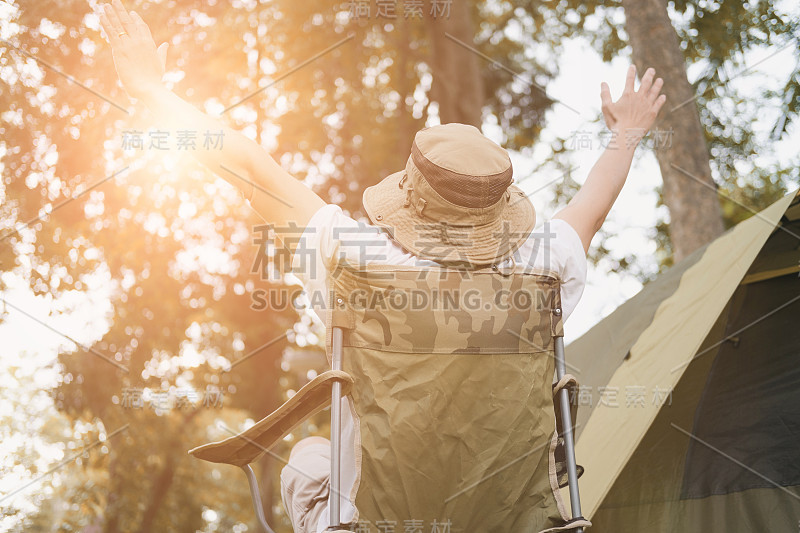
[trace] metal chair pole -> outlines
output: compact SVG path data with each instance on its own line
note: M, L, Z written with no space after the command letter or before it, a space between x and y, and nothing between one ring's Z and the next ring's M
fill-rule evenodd
M564 442L567 465L568 482L572 515L573 518L582 517L575 454L569 397L567 388L565 387L559 391L560 401L560 407ZM566 373L566 368L563 336L556 336L555 341L556 375L559 381L563 378ZM575 533L583 533L585 528L578 528Z
M340 470L341 434L341 383L337 381L332 385L331 426L331 468L329 501L330 527L339 527L341 522L340 497ZM341 327L334 327L332 331L332 341L333 345L332 358L332 370L341 370L342 364L342 355L343 333Z
M241 467L247 477L250 489L252 499L258 521L265 533L275 533L268 524L265 517L258 484L255 474L249 464Z

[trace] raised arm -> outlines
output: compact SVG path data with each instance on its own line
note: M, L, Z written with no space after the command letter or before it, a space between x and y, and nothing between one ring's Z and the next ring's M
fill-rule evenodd
M604 81L601 85L602 110L606 124L612 132L612 139L590 172L584 184L566 206L553 217L567 221L577 232L587 253L592 239L601 226L625 183L636 147L655 121L656 116L666 100L666 96L659 93L664 81L660 78L654 81L655 70L651 68L645 72L638 91L634 91L635 68L632 64L628 71L625 88L619 100L612 102L608 85Z
M101 24L111 45L116 69L122 84L130 96L143 102L160 121L159 126L192 131L224 131L222 149L199 149L191 152L196 158L213 172L240 189L255 211L266 221L283 228L293 223L303 228L312 216L325 202L308 187L285 171L257 142L230 128L221 121L202 112L166 88L161 82L164 65L148 27L137 13L127 11L120 0L113 0L113 5L103 4L100 16ZM292 238L285 242L291 244Z

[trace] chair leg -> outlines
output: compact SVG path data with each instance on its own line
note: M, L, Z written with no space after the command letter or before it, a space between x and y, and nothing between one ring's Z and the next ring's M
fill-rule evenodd
M329 517L331 530L339 527L341 523L340 494L341 448L341 382L335 382L332 387L331 422L331 467L329 501ZM332 370L341 370L342 364L343 333L341 327L334 327L332 333Z
M265 517L258 484L256 477L250 465L241 466L247 477L249 484L252 499L257 518L265 533L275 533L268 524Z
M575 454L572 424L568 391L566 387L559 391L560 399L560 412L564 434L563 434L566 458L571 508L573 518L582 517ZM563 337L559 336L555 338L556 375L559 381L566 373L566 368ZM584 528L577 528L576 533L584 533Z

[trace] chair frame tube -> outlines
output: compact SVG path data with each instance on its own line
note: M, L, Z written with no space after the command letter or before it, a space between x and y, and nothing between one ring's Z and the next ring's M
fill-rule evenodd
M329 511L330 523L329 530L334 530L339 528L341 521L340 501L341 445L341 409L342 383L338 381L332 384L331 429L331 469L329 499ZM247 476L254 508L259 522L265 533L274 533L266 521L261 500L258 482L250 465L245 465L241 467ZM334 327L332 331L333 340L332 365L332 370L341 370L342 364L343 334L341 327Z
M337 381L332 387L331 422L331 467L329 501L329 511L330 529L339 527L341 523L340 495L341 451L341 383ZM342 370L343 342L343 330L339 327L333 327L332 334L332 370Z
M332 384L331 425L331 469L329 499L329 519L330 523L329 530L337 530L341 524L340 494L341 452L341 409L342 383L338 381ZM249 464L241 467L247 476L254 508L260 525L265 533L274 533L266 521L257 480L255 475ZM342 370L343 330L339 327L334 327L332 331L333 340L332 365L332 370Z
M265 533L274 533L274 532L267 523L263 509L259 487L255 474L250 465L249 464L241 467L247 477L249 485L254 508L257 516L258 521Z
M568 390L565 386L559 391L560 401L560 413L564 434L563 434L567 464L568 483L572 515L575 518L582 517L578 481L570 406ZM563 336L555 336L555 345L556 373L559 382L566 373L565 353ZM584 527L575 529L576 533L584 533Z

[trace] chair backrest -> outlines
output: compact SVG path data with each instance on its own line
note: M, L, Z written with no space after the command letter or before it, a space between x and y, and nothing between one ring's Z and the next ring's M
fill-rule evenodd
M448 531L560 531L569 519L559 492L554 458L557 440L553 402L554 338L563 335L559 278L554 272L521 269L505 274L489 269L473 271L373 265L357 267L341 265L329 273L328 354L334 327L344 328L342 368L356 380L349 397L355 418L354 451L359 472L349 497L358 509L358 519L376 524L393 523L398 532L411 523L430 531L434 523L450 525Z

